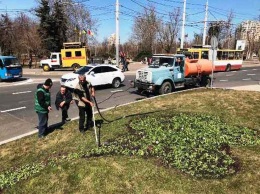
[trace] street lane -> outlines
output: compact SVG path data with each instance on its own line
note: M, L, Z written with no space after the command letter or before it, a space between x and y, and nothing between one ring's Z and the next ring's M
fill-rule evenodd
M35 130L38 121L37 116L34 110L34 94L36 90L38 83L33 83L29 82L31 83L2 87L0 94L1 95L0 110L0 142L31 131ZM96 90L96 94L97 102L102 102L99 106L101 110L107 108L134 101L140 98L140 96L136 94L132 94L129 92L135 90L131 88L129 91L123 92L115 92L121 90L123 91L128 89L130 85L127 79L133 79L135 76L128 76L125 82L125 85L117 89L109 87L98 87ZM53 87L51 89L51 94L52 106L53 110L49 114L49 125L53 125L59 123L61 120L61 111L57 111L54 104L56 94L59 90L60 85L59 81L54 81ZM69 110L69 114L70 118L74 118L78 117L78 109L75 104L72 104ZM46 78L41 78L43 83ZM54 80L57 78L53 78Z
M60 85L59 83L60 75L48 75L44 76L30 75L23 75L27 78L23 81L9 82L0 82L0 94L1 98L0 105L0 142L19 135L34 131L38 121L36 113L34 111L34 95L37 85L44 82L46 78L52 78L54 82L51 92L52 106L53 110L49 115L49 125L58 124L61 120L61 112L57 111L54 105L55 97ZM109 87L98 87L96 90L96 95L97 101L101 110L104 109L135 101L147 97L141 96L135 93L135 89L129 89L130 86L129 81L134 79L135 75L127 75L123 86L117 89ZM228 88L230 87L259 84L260 74L260 67L253 67L249 68L244 68L240 71L222 72L214 73L214 87L219 87ZM72 119L78 117L78 109L74 103L69 110L69 115ZM114 93L119 90L123 90L123 92Z

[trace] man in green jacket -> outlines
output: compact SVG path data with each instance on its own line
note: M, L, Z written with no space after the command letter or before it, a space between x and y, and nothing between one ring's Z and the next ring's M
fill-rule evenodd
M51 96L49 91L53 84L52 80L49 78L48 78L43 85L39 87L35 93L35 110L38 116L39 121L38 126L39 131L38 136L39 138L43 138L46 134L48 127L48 112L52 110L51 103Z

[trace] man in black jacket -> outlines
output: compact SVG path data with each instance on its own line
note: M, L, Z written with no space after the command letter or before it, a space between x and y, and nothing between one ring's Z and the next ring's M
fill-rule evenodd
M57 91L55 104L58 111L60 107L62 111L62 123L64 123L71 120L68 116L68 110L70 106L73 102L72 95L70 91L64 86L62 85L59 92L58 93Z

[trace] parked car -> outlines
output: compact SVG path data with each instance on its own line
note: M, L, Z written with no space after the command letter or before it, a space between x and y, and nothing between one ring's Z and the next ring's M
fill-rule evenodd
M69 88L75 88L76 84L79 82L78 77L79 74L85 74L86 76L87 81L89 81L93 86L106 85L111 85L115 88L118 88L124 80L125 78L124 74L122 73L120 69L112 65L106 64L92 64L94 65L89 65L82 67L74 72L73 73L69 73L62 76L60 81L61 85L64 85Z

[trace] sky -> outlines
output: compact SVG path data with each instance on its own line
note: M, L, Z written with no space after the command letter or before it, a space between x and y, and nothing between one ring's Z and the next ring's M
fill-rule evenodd
M119 0L120 7L119 8L120 13L119 17L120 43L126 42L131 36L134 18L143 13L147 5L153 5L156 9L156 13L165 20L167 21L167 16L165 15L178 7L183 11L183 0ZM260 15L260 0L208 0L208 21L226 20L232 9L234 14L233 25L234 27L243 21L248 20L256 20ZM83 2L84 4L89 10L93 18L98 19L98 31L95 35L97 40L101 42L115 32L115 8L116 0L73 0L76 2ZM205 5L207 0L186 0L186 21L185 34L188 34L188 39L193 39L193 33L203 33L203 23L205 15ZM34 17L29 10L36 7L38 5L37 0L0 0L0 13L7 13L14 17L21 11Z

